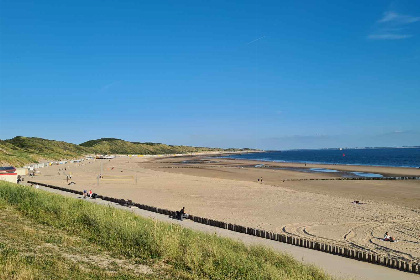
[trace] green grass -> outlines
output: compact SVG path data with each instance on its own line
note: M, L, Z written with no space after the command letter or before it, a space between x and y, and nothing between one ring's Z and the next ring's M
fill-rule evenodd
M190 279L331 279L316 267L304 265L288 256L276 253L269 249L262 247L247 247L242 243L228 239L186 229L179 226L142 218L130 212L45 192L28 187L5 183L0 183L0 202L16 211L21 215L33 223L48 227L88 242L104 250L114 258L121 258L154 267L160 267L154 275L170 275L169 278ZM31 269L31 264L17 260L18 265L24 265L27 269ZM50 237L51 242L60 243L63 238ZM0 266L4 261L4 249L0 248L2 259ZM17 253L17 259L22 257Z
M158 271L154 271L146 265L141 265L139 270L134 268L140 266L131 260L112 257L109 253L100 247L81 238L69 234L65 231L49 226L36 223L2 200L0 200L0 279L157 279L162 275Z

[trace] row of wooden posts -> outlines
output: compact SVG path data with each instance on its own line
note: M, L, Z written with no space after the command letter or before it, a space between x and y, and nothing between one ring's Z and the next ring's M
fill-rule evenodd
M420 264L405 261L394 258L386 257L369 252L332 245L303 238L280 233L276 233L259 229L224 222L206 218L190 215L186 218L195 222L228 230L250 235L307 248L362 261L385 266L396 269L402 270L408 272L420 274ZM97 195L96 198L126 206L134 206L144 210L175 217L175 211L133 202L130 200L119 199L107 196ZM32 181L28 181L29 184L35 184L51 188L76 194L83 195L83 192L75 190Z
M333 180L420 180L420 176L397 176L395 177L350 177L330 178L312 178L292 179L284 179L284 181L306 181ZM195 166L177 166L173 167L169 166L171 167L159 167L162 168L171 169L176 168L174 169L180 168L195 169L199 169L203 167Z
M418 176L407 176L403 177L350 177L330 178L319 178L299 179L286 179L283 181L299 181L324 180L420 180L420 177Z

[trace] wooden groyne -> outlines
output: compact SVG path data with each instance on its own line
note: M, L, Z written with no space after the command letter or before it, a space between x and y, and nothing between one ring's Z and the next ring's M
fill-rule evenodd
M311 178L289 179L281 179L284 181L321 181L342 180L420 180L420 176L389 176L387 177L345 177L323 178ZM203 169L203 167L197 166L169 166L164 167L158 167L161 169ZM226 168L237 168L237 166L233 167L223 167Z
M186 218L195 222L236 232L272 240L292 245L306 248L361 261L366 262L416 274L420 274L420 264L403 260L397 258L387 257L361 250L348 248L315 241L282 233L276 233L264 230L225 222L197 216L190 215ZM97 195L96 198L111 202L125 206L134 206L139 208L145 210L165 215L176 216L176 211L156 207L133 202L129 200L115 198L101 195ZM82 191L31 181L28 181L29 184L42 186L62 191L83 195Z
M350 177L330 178L318 178L298 179L284 179L284 181L319 181L338 180L345 180L343 181L350 180L420 180L420 176L400 176L396 177Z

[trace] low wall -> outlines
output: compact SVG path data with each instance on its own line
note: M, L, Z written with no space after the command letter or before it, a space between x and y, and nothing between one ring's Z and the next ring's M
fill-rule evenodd
M18 177L17 173L0 173L0 180L9 182L13 183L17 183L17 175Z
M276 233L259 229L224 222L197 216L190 215L186 218L195 222L229 230L272 240L319 251L344 257L401 270L403 271L420 274L420 264L406 261L395 258L386 257L365 251L337 246L322 242L318 242L299 237L289 235L282 233ZM98 195L97 198L126 206L134 206L144 210L171 216L175 216L176 211L160 208L138 203L134 203L129 200L119 199L106 196ZM83 192L71 189L30 181L27 182L30 184L35 184L51 188L76 194L83 195Z

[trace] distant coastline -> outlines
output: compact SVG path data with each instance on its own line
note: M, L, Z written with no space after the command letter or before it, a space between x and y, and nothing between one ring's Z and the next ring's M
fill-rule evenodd
M275 150L264 150L264 152L272 152L291 151L311 150L355 150L374 149L403 149L420 148L420 146L402 146L398 147L344 147L336 148L338 147L328 148L299 148L295 149Z

